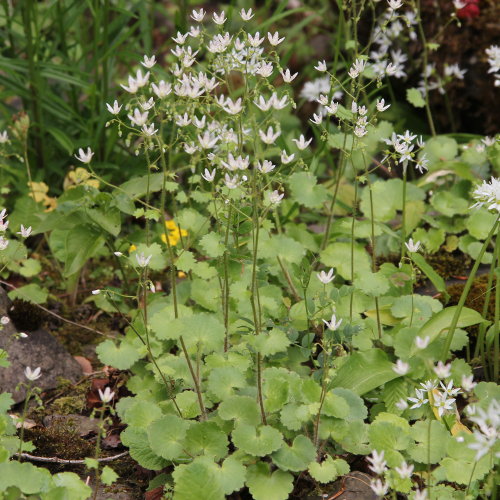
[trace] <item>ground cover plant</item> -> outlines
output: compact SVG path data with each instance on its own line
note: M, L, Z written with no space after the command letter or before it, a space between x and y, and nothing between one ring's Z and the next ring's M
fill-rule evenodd
M500 49L485 35L473 58L449 60L439 51L451 29L472 30L477 19L497 11L494 2L455 1L439 7L438 29L420 1L340 1L334 2L233 2L229 5L182 2L178 5L125 2L23 2L15 6L6 1L1 25L7 41L0 63L4 123L0 137L0 282L9 296L1 313L0 370L21 373L14 386L0 393L0 497L5 498L114 498L127 483L133 483L131 498L284 500L288 498L347 498L351 478L360 483L359 498L459 499L496 498L499 460L500 270L500 152L493 114L484 119L485 130L456 129L462 122L450 97L472 71L480 71L497 97ZM36 340L41 324L55 335L78 360L84 376L48 385L48 371L34 358L13 353ZM68 27L66 32L52 30L59 22Z

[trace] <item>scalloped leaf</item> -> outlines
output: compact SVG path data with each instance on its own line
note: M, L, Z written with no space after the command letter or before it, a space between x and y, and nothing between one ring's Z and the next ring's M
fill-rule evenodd
M316 448L309 438L303 435L298 435L294 440L292 446L285 445L271 456L273 461L280 469L298 472L306 469L311 462L314 461L316 454Z
M283 435L276 429L268 425L262 425L258 427L245 424L241 424L232 431L232 440L235 446L247 453L254 456L265 456L279 449L283 444Z
M255 500L287 500L293 489L293 477L290 473L278 470L271 473L269 464L260 462L251 466L247 470L247 478L246 483L250 492Z

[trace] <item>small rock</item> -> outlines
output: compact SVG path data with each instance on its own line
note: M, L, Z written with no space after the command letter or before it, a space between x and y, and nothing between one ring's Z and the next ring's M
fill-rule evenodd
M59 342L53 336L43 329L39 329L29 333L27 338L15 338L16 330L11 321L0 330L0 348L7 352L10 365L5 368L0 368L0 392L10 392L15 402L18 403L24 400L27 390L23 387L15 388L22 382L27 382L24 371L27 366L33 369L40 367L42 376L33 383L43 391L57 388L59 377L75 382L82 376L82 370L80 366ZM0 317L8 314L10 302L4 290L0 286Z
M75 414L70 414L68 415L49 415L43 418L43 423L46 427L59 426L72 427L80 437L85 437L91 434L97 434L99 431L98 421L89 417Z

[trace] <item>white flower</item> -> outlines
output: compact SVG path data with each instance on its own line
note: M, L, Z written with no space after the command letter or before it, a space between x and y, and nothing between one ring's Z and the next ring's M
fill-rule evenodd
M142 127L142 131L148 136L152 136L154 135L159 131L155 128L154 124L148 125L150 126L144 125Z
M7 217L7 213L5 208L0 211L0 220L2 220L6 218Z
M356 126L354 129L354 134L358 137L360 138L367 134L367 129L361 126Z
M269 145L274 143L279 136L281 135L281 131L277 130L279 131L274 132L274 129L270 126L269 126L266 133L262 132L264 131L259 130L259 135L261 139L264 143Z
M453 388L453 381L448 381L450 382L446 385L442 382L439 383L439 384L443 390L443 394L450 396L455 396L461 393L462 391L458 388Z
M110 104L106 103L106 106L109 112L114 115L118 115L121 110L122 106L120 105L119 104L117 100L114 100L112 107Z
M259 31L254 34L256 35L247 34L248 40L250 45L255 48L262 44L262 43L265 39L263 36L261 39Z
M10 323L10 320L8 316L2 316L0 319L0 324L4 326Z
M271 203L271 204L276 205L280 203L284 196L284 193L281 193L280 195L279 191L275 190L269 193L269 199Z
M24 374L26 378L30 381L34 381L40 378L42 374L41 373L41 368L39 367L32 371L30 367L26 367L24 371Z
M267 102L265 99L261 94L258 101L254 101L254 104L262 111L268 111L273 105L273 97L271 97Z
M289 83L295 79L297 77L298 73L298 72L292 75L289 69L287 69L283 72L284 71L280 71L281 74L284 82Z
M334 280L335 276L333 267L327 273L323 270L318 273L317 272L317 277L320 282L326 285L327 284Z
M323 320L323 321L327 327L329 329L333 331L337 330L341 324L343 320L341 319L337 321L335 313L334 315L333 313L331 319L329 322L325 320Z
M16 233L20 235L24 238L25 238L29 237L32 231L32 227L30 226L26 228L25 228L23 224L21 224L20 229L20 231Z
M409 370L409 364L399 359L398 359L395 366L392 367L393 371L397 374L403 376L407 374Z
M440 395L436 395L434 401L434 405L438 410L439 417L440 416L442 416L445 412L453 409L453 404L456 400L453 398L447 399L447 395L446 394L442 394Z
M317 125L320 125L322 122L323 118L322 116L315 113L314 112L312 120L311 118L310 120L311 122Z
M225 185L230 189L236 189L239 185L240 184L238 174L233 177L229 176L226 172L224 179Z
M471 392L477 384L473 381L473 375L468 376L464 375L463 375L461 379L461 385L465 392Z
M411 237L408 242L405 242L405 245L407 249L410 253L416 253L420 249L421 243L422 242L418 241L414 242Z
M359 106L358 111L359 115L362 116L366 115L367 111L367 110L366 106Z
M388 484L383 482L379 479L374 480L372 479L370 483L370 488L372 489L374 493L380 497L384 497L387 492L389 488Z
M426 489L420 490L416 489L414 495L414 500L427 500L427 491Z
M139 86L136 80L132 76L128 76L128 86L121 84L122 88L129 93L133 94L137 92L139 88Z
M156 59L155 55L149 57L145 55L144 54L144 58L142 62L141 60L141 64L148 69L153 67L156 63Z
M212 135L209 131L205 131L203 135L198 135L198 141L200 145L203 149L212 149L218 141L220 137Z
M184 143L183 147L185 152L188 154L194 154L199 149L193 144L195 143Z
M0 133L0 144L4 144L8 142L8 134L6 130L5 130Z
M197 38L200 34L200 27L196 26L198 27L191 26L190 28L189 35L194 38Z
M24 332L19 332L19 337L24 338L28 338L28 335Z
M427 336L422 339L421 337L417 336L415 338L415 344L418 349L424 349L429 345L430 341L430 337L428 336Z
M284 95L280 100L276 94L274 92L270 100L272 100L272 105L275 110L280 110L285 108L288 104L288 96Z
M226 99L225 104L223 108L227 113L233 115L237 114L241 112L243 108L242 105L242 101L241 97L234 101L229 98Z
M198 117L194 116L193 121L193 123L197 128L201 129L205 127L206 123L206 117L204 114L201 119L198 119Z
M407 464L404 460L400 466L401 467L395 467L395 470L401 478L411 478L414 468L414 467L415 466Z
M176 37L172 37L172 39L175 43L179 45L183 45L189 35L189 32L184 34L177 32L177 36Z
M266 78L270 76L272 74L273 70L273 66L271 62L266 62L268 63L261 63L261 64L257 70L257 74L261 75L261 76Z
M139 102L139 104L142 109L142 110L147 111L153 108L155 103L153 97L152 97L148 100Z
M191 18L195 21L197 22L201 22L203 19L206 13L202 7L199 11L193 10L191 14Z
M422 175L425 169L426 172L428 169L428 165L429 161L426 157L426 153L424 153L421 157L415 164L415 167Z
M493 146L496 142L496 138L494 137L485 136L481 141L484 145L488 147Z
M139 266L145 268L149 263L152 257L152 255L148 255L147 258L142 252L140 253L136 253L136 259Z
M213 14L213 19L216 24L220 25L224 24L224 23L227 19L223 10L219 15L216 13Z
M395 405L399 410L403 411L407 409L408 408L408 404L405 399L401 399L395 403Z
M293 142L295 142L297 147L299 150L303 150L307 148L310 143L312 142L312 138L306 141L305 137L301 134L299 138L300 139L293 139Z
M269 42L271 45L276 46L283 42L285 38L284 37L280 38L279 37L279 33L277 32L275 32L272 36L271 33L269 33L267 34Z
M423 389L428 392L431 391L437 387L438 383L437 381L428 379L425 383L422 383L420 384Z
M366 61L361 59L356 59L356 60L353 64L348 72L349 76L354 79L355 78L361 74L362 74L366 66Z
M334 114L338 111L339 103L332 100L330 104L331 105L325 106L325 108L328 114Z
M467 1L465 0L453 0L453 4L456 10L459 10L463 8L467 5Z
M276 166L270 161L269 160L265 160L261 163L262 162L257 162L256 164L257 168L260 172L265 174L270 172L275 169Z
M167 96L171 93L172 89L172 87L170 83L165 83L165 81L161 80L157 85L153 83L151 86L153 90L153 91L157 96L159 99L163 98Z
M319 63L313 68L320 72L326 72L327 70L327 66L325 60L317 62Z
M408 398L408 401L412 402L414 404L409 408L412 409L418 408L420 407L424 404L428 402L428 399L424 397L425 394L423 390L417 389L416 390L416 397L414 398Z
M0 236L0 251L1 251L5 250L8 246L9 244L9 240L6 239L2 236Z
M140 127L146 123L147 121L148 115L148 111L141 113L139 109L135 107L133 114L134 115L127 115L130 120L132 124Z
M481 207L486 204L489 210L495 211L500 213L500 178L496 178L492 177L489 182L483 180L483 184L477 187L472 194L472 195L476 202L471 208L477 207Z
M389 8L390 9L394 11L395 10L399 9L403 4L402 0L388 0Z
M383 99L378 99L377 102L376 107L379 112L382 112L386 110L390 107L390 104L385 105L385 100Z
M227 162L221 160L221 165L227 169L231 171L240 170L246 170L249 165L249 156L243 157L240 155L236 157L231 153L229 153Z
M177 115L175 118L175 123L180 127L184 127L190 124L191 122L191 120L186 112L184 115Z
M79 155L75 155L76 158L83 163L87 164L90 163L94 154L90 148L91 147L88 147L86 152L81 148L80 147L78 151Z
M446 364L446 365L441 361L439 361L437 365L433 369L437 376L441 379L442 379L450 377L451 371L451 363Z
M109 403L114 397L115 393L108 387L106 387L102 392L101 389L98 389L99 396L102 402L105 403Z
M119 257L123 256L123 253L119 251L115 251L117 252L113 252L115 256Z
M0 232L5 232L7 229L9 225L9 221L6 221L0 220Z
M398 70L397 66L392 63L388 63L385 69L386 74L390 76L395 76L398 71Z
M204 179L208 182L213 182L214 178L215 178L216 170L215 168L214 168L211 173L206 167L202 175L203 179Z
M379 453L375 450L372 451L372 456L367 456L367 461L371 464L368 468L378 475L382 475L387 469L387 463L384 459L384 452L383 450Z
M294 160L295 154L290 154L289 156L285 150L282 150L281 155L281 161L283 164L287 164Z
M254 17L254 15L252 12L252 8L248 9L248 11L246 11L246 13L244 9L241 9L240 14L241 18L245 21L249 21L250 19Z
M98 295L102 292L101 291L100 289L96 289L91 291L92 295Z

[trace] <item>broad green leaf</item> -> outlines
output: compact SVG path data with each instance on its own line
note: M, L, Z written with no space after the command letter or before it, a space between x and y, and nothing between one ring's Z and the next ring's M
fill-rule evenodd
M411 458L419 463L430 464L438 463L446 454L446 449L450 440L454 439L448 431L442 422L435 420L429 420L425 421L419 421L414 424L411 429L411 436L417 442L410 446L407 451Z
M256 427L246 424L240 424L232 431L232 441L236 447L251 455L258 456L265 456L279 449L283 444L283 436L278 430L271 426L267 425L263 425Z
M326 188L322 185L317 185L317 179L311 172L296 172L289 177L288 181L294 200L300 204L308 208L318 208L327 200L328 194Z
M271 473L269 464L261 462L256 462L258 463L247 468L247 478L246 483L254 500L287 500L293 489L293 476L289 473L278 469Z
M0 463L0 491L5 492L11 487L16 487L26 495L31 495L43 492L46 488L50 480L50 474L46 469L36 467L30 463L23 463L15 461Z
M45 288L41 288L37 283L33 283L26 285L22 286L14 290L11 290L8 294L9 298L13 300L17 298L27 301L33 302L37 304L41 304L46 302L48 296L48 292Z
M335 242L327 247L321 254L321 261L325 266L335 268L337 273L345 279L351 279L351 244L347 242ZM354 276L356 277L371 272L371 261L368 254L362 245L355 243L353 248L354 264Z
M96 224L109 233L113 236L117 237L120 232L121 226L121 215L118 209L109 207L105 209L101 207L96 208L90 208L86 210L87 216Z
M274 463L283 470L288 470L298 472L307 468L309 463L315 459L316 449L313 443L305 435L298 435L294 440L292 446L285 445L275 452L271 457Z
M332 382L332 386L346 388L361 396L371 390L381 386L387 382L394 379L399 376L392 369L392 363L387 359L387 355L381 349L374 349L361 353L354 353L342 364Z
M354 282L355 286L364 293L371 296L376 297L383 295L388 291L390 286L388 278L381 272L373 273L369 271L358 275Z
M202 498L208 500L224 500L225 496L219 475L212 465L204 460L198 459L189 464L176 466L172 474L175 483L173 500L192 500L196 498Z
M438 292L442 293L446 301L449 297L444 279L429 265L425 259L421 254L417 253L410 253L410 257L417 266L426 276L432 283L435 287Z
M111 366L120 370L127 370L142 357L142 353L138 351L136 347L125 341L121 341L119 345L108 339L99 344L96 348L96 352L98 355L100 360L103 364Z
M330 455L321 463L315 462L309 463L308 471L312 478L321 483L327 483L335 481L337 477L347 474L350 469L349 465L344 460L340 459L334 460Z
M153 421L159 419L162 415L162 411L158 405L150 401L134 398L134 400L129 407L125 409L122 416L122 420L127 424L135 428L142 428L146 429Z
M110 485L114 483L118 478L119 477L116 473L112 468L108 466L104 466L104 467L101 473L101 481L106 485Z
M65 265L63 274L67 277L77 273L104 243L104 237L98 232L87 226L81 225L67 231L64 248L65 256L63 261Z
M165 415L151 424L147 430L149 445L154 453L168 460L175 460L185 455L185 440L186 432L189 426L189 422L182 419L175 415Z
M472 210L470 216L466 219L465 224L468 231L473 237L482 240L486 239L497 218L495 214L490 212L484 208Z
M138 260L137 259L137 255L142 254L146 257L151 256L151 258L148 264L148 268L155 271L159 271L164 269L167 265L167 259L162 250L162 247L157 243L153 243L149 246L143 243L139 243L134 251L130 253L129 257L129 262L132 267L139 268Z
M159 470L164 468L169 462L153 452L149 444L146 430L133 427L127 427L120 435L121 442L129 449L130 456L135 460L143 467L150 470Z
M349 409L348 414L344 417L346 421L360 420L364 420L368 415L368 411L361 397L351 390L343 387L338 387L332 390L333 395L341 396L345 402L347 402Z
M212 400L216 402L227 399L230 396L234 395L234 389L246 387L246 382L245 377L241 371L234 367L228 366L218 367L211 370L208 379L208 390L216 397Z
M187 430L185 442L186 450L192 455L204 455L213 458L216 462L227 456L229 442L225 433L213 422L196 422Z
M421 108L425 106L425 101L420 90L416 88L410 88L406 90L406 95L407 101L415 107L417 108Z
M203 236L200 241L200 245L207 256L213 258L221 257L225 251L225 247L219 234L214 232L210 232Z
M286 352L287 349L291 342L285 332L277 328L273 328L270 332L264 332L256 336L252 336L249 341L254 347L256 351L260 353L263 356L271 356L280 352Z
M239 396L235 395L228 398L221 403L218 408L218 415L224 420L235 420L239 425L244 424L257 425L260 420L260 413L255 399L248 396Z
M283 260L292 263L300 263L305 253L305 249L301 243L285 235L278 234L270 236L263 235L259 242L259 256L263 258L270 258L275 259L279 257Z

